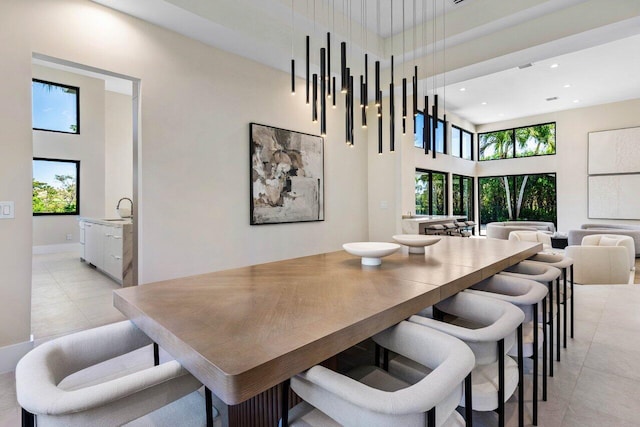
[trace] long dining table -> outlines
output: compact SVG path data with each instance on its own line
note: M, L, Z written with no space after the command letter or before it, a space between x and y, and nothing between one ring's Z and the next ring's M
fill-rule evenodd
M382 264L376 267L362 266L360 258L340 251L238 268L121 289L114 292L114 305L154 341L177 360L219 398L228 405L236 405L270 389L297 374L349 348L421 310L457 293L490 276L539 252L542 248L540 243L442 236L441 242L425 247L425 254L409 254L405 248L383 259Z

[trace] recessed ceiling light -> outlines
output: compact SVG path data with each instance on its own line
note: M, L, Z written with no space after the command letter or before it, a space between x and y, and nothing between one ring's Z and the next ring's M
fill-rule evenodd
M573 103L578 103L581 101L579 99L575 99L574 101L573 99Z
M572 86L570 84L566 84L562 86L565 88L569 88Z
M556 63L552 64L551 63L550 68L556 68L560 65Z
M466 89L467 88L463 87L458 90L462 92L466 91Z
M481 105L487 105L487 102L482 102Z

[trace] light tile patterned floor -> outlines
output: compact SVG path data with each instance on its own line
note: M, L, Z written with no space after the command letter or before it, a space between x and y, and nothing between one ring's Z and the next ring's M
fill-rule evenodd
M640 286L634 285L584 286L576 285L576 336L561 353L561 362L555 364L555 377L549 379L549 400L539 404L539 427L599 427L603 426L632 427L640 425L640 376L637 366L640 354ZM34 315L38 322L34 332L43 337L64 333L122 319L119 313L111 311L110 297L102 290L93 289L88 283L94 280L101 283L101 288L114 289L118 287L94 271L87 271L77 258L59 255L48 255L34 260ZM15 381L13 372L0 375L0 427L12 427L20 425L20 415L15 396ZM474 413L474 426L497 426L496 413ZM513 397L507 404L508 427L517 426L517 403ZM531 425L530 379L525 377L526 414L525 425ZM54 302L59 304L59 308L54 308ZM52 324L47 327L47 318Z
M32 319L32 332L36 341L125 319L121 313L113 307L112 290L120 288L120 285L80 260L78 253L69 252L33 256Z

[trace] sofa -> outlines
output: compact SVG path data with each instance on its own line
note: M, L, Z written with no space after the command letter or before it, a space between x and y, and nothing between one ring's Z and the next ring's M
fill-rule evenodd
M486 229L486 237L489 238L508 240L511 231L541 231L552 235L556 231L555 226L552 222L532 221L508 221L506 222L492 222L487 224Z
M568 235L568 245L581 245L583 238L588 235L600 234L623 235L633 238L635 247L635 256L640 258L640 226L620 224L610 224L593 223L589 224L583 224L580 229L569 230Z

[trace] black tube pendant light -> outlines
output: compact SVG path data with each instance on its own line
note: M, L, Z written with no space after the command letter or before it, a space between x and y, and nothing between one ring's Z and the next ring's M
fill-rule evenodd
M325 67L326 63L326 52L325 48L321 48L320 51L320 110L320 128L321 136L326 136L326 71Z
M362 128L367 128L366 115L365 102L364 97L365 99L365 87L364 76L360 74L360 91L361 103L360 101L361 109L361 124Z
M346 85L345 86L345 127L346 143L351 145L350 121L350 104L351 100L349 94L350 67L346 67L344 77Z
M418 71L418 67L414 65L414 72L412 89L413 91L413 106L414 128L414 136L417 132L417 128L416 130L417 123L416 119L418 112L418 77L417 75Z
M295 29L294 22L294 1L292 0L291 3L291 61L291 95L295 95L296 84L295 83L295 67L294 44Z
M327 31L327 35L326 62L326 70L327 68L326 78L329 80L327 88L327 96L330 97L332 96L331 88L331 84L330 80L331 76L331 33Z
M336 108L336 100L337 96L336 87L336 78L334 75L332 78L333 94L334 94L332 98L332 108Z
M348 80L347 72L346 49L346 42L341 42L341 92L346 94L347 90Z
M391 59L391 81L389 87L389 100L390 130L390 153L395 151L395 135L394 131L395 123L394 83L393 84L394 76L394 57L392 54Z
M312 120L315 124L318 120L318 107L317 103L318 91L317 82L318 84L318 76L315 72L312 77Z
M432 138L431 142L432 146L432 156L435 160L436 154L437 149L436 148L438 123L438 96L437 92L434 96L434 103L432 107L433 122L432 129Z
M354 76L350 75L349 78L349 82L348 95L350 99L350 105L349 112L350 118L349 122L350 128L349 126L350 138L350 145L353 146L354 144Z
M407 82L405 69L405 65L406 61L405 54L406 49L405 46L405 0L402 0L402 65L402 73L403 77L402 82L402 134L406 136L406 128L407 106Z
M430 119L429 114L428 108L429 102L429 98L426 94L424 98L423 121L423 145L425 154L429 154L430 149L431 133Z
M310 104L310 37L308 34L306 37L306 104Z
M375 104L378 108L381 104L381 97L380 76L380 61L375 61Z

